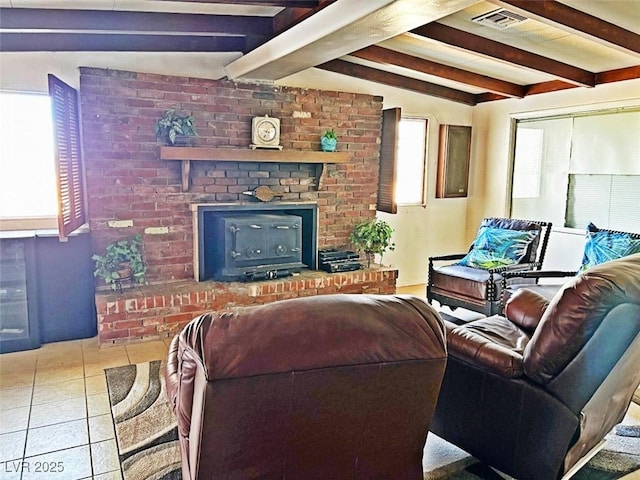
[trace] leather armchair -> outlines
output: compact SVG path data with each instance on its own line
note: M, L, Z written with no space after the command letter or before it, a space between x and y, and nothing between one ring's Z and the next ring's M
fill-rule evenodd
M422 479L422 455L446 362L446 354L443 324L435 310L420 298L409 296L349 295L342 294L300 298L240 309L217 317L208 313L195 319L171 342L166 377L168 396L177 418L184 479Z
M520 289L506 304L504 316L496 315L458 326L445 321L449 359L432 426L433 432L502 472L522 480L551 480L560 478L572 470L580 468L600 446L606 434L621 421L640 381L640 253L595 266L571 279L551 301L529 289Z

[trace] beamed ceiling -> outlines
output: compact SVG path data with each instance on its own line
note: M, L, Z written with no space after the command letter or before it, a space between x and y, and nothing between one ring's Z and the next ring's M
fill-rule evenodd
M234 53L223 66L226 78L277 81L311 67L471 105L574 88L591 88L603 84L640 78L640 0L487 0L364 0L56 0L0 0L0 49L5 52L133 52ZM484 23L477 20L494 11Z

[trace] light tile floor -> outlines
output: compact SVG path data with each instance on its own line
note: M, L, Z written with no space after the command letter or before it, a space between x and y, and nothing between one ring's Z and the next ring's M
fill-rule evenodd
M52 479L71 480L77 479L120 480L121 476L104 372L105 368L167 358L169 340L100 348L96 338L46 344L35 350L0 355L0 480L48 480Z

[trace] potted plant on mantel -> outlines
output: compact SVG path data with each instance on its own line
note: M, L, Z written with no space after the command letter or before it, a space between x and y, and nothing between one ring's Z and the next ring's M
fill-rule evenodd
M337 136L333 128L324 132L321 137L321 147L322 151L328 152L332 152L336 150L337 142Z
M189 137L193 137L198 135L194 126L194 120L191 115L178 113L174 110L168 110L163 117L159 119L156 125L156 133L157 137L163 140L169 145L187 145L189 142Z
M106 247L106 251L104 255L93 254L92 259L95 263L94 276L102 279L112 290L121 289L124 282L144 284L146 279L146 266L143 253L142 236L139 234L128 238L111 243Z
M364 251L369 268L375 254L380 254L380 263L382 266L382 258L384 253L388 250L392 251L395 250L395 243L391 242L391 237L394 230L388 223L383 220L374 218L374 219L364 222L356 226L350 236L350 242L360 250Z

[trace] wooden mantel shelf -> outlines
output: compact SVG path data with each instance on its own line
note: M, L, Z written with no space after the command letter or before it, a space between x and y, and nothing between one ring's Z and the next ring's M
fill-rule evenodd
M182 192L189 191L191 161L215 161L238 162L287 163L302 163L317 164L319 168L316 171L317 178L315 187L321 188L326 164L337 163L347 163L349 159L349 152L327 152L292 150L258 149L237 149L210 147L176 147L162 146L160 152L160 160L182 160Z

